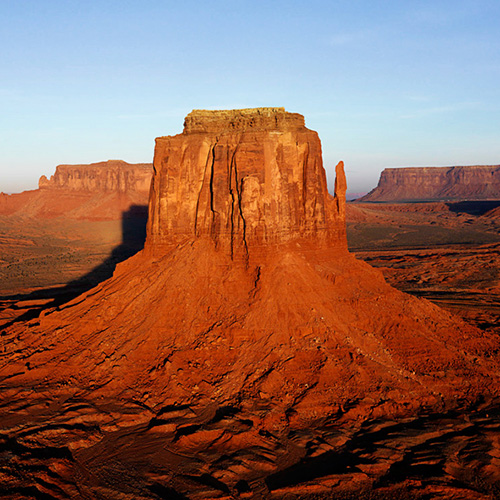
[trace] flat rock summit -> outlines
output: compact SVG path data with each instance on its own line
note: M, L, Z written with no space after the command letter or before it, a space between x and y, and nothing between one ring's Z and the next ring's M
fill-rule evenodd
M277 498L306 498L308 494L376 487L387 488L401 480L398 473L409 454L442 435L446 426L436 415L447 415L455 436L475 425L460 416L473 408L490 408L499 397L498 341L428 302L402 293L387 285L380 273L348 253L345 230L345 178L342 161L336 167L335 195L328 194L318 134L306 128L303 117L278 107L224 111L194 111L187 116L182 134L157 138L145 249L117 266L114 276L76 299L29 322L14 325L4 331L0 362L1 396L0 425L4 448L11 458L0 479L13 495L45 493L53 498ZM498 481L500 453L493 431L483 429L481 445L493 450L487 462L473 462L476 473ZM457 459L439 465L448 479L438 487L456 488L456 479L471 463ZM430 495L434 486L410 483ZM392 449L374 442L393 439ZM424 463L435 465L433 458L425 454Z

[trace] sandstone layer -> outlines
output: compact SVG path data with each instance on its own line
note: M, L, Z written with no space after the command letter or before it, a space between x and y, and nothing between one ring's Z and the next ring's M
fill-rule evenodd
M63 216L75 219L102 220L120 219L122 213L127 212L133 205L142 206L147 205L152 174L152 164L131 164L118 160L109 161L86 165L61 165L56 168L55 174L49 178L42 176L39 181L39 189L11 195L0 193L0 215L20 215L24 217L51 218Z
M0 356L0 377L3 400L1 429L13 461L0 478L18 493L31 480L35 491L63 498L78 494L87 498L285 498L288 494L378 487L400 481L407 458L416 454L415 463L436 466L445 479L439 487L455 488L466 469L492 484L499 479L498 441L487 425L459 417L473 405L489 412L498 397L498 340L462 322L427 301L406 295L387 285L380 272L348 254L345 233L345 179L342 162L338 165L335 196L327 193L318 135L306 128L302 117L274 107L251 110L196 111L187 116L183 134L157 139L145 250L118 266L112 278L69 303L30 322L15 325L3 331L4 344ZM434 444L450 428L452 446L462 458L439 462ZM487 461L470 462L470 446L492 450ZM452 441L469 434L473 425L482 428L481 443ZM366 456L391 436L399 436L398 446ZM44 467L38 467L43 447L47 448ZM452 421L436 424L437 413Z
M357 201L366 202L407 202L430 201L469 200L494 200L500 198L500 164L490 166L423 167L389 168L383 170L377 187Z

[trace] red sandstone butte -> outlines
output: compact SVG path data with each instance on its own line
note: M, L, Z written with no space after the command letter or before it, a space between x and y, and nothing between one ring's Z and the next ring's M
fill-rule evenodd
M61 400L90 401L93 408L113 408L100 418L106 423L113 414L112 429L129 425L130 431L108 432L68 446L89 449L77 452L77 461L86 472L74 476L83 484L94 467L102 478L108 473L104 463L135 453L126 436L134 436L133 443L144 442L144 454L159 453L158 463L189 471L216 471L208 463L214 464L264 448L263 439L272 439L274 449L257 462L245 459L214 473L228 491L259 483L264 478L300 462L307 452L300 436L321 423L358 431L366 419L414 419L418 415L460 408L497 396L499 385L497 340L466 324L427 301L404 294L386 284L381 273L348 254L345 233L345 179L342 162L338 164L335 196L328 195L318 135L305 127L303 117L278 107L227 111L194 111L187 116L183 133L157 139L145 250L117 266L113 277L64 306L28 323L14 326L4 332L5 344L0 359L1 388L13 401L39 399L41 394ZM146 415L147 428L126 416L116 417L117 405L132 404ZM335 432L323 442L324 449L340 449L346 438ZM188 495L191 488L175 476L164 475L167 484ZM60 431L58 442L73 439L68 431ZM87 488L97 487L99 479L88 479ZM165 456L164 443L176 452ZM50 406L56 413L65 403ZM364 478L378 476L374 468Z
M345 186L343 172L339 178L342 202L329 197L321 157L321 145L317 133L306 128L303 116L285 112L282 107L234 111L194 111L186 117L183 133L176 136L158 138L156 142L155 159L156 174L153 181L149 210L147 249L154 251L163 244L172 245L187 239L209 237L216 243L236 247L282 243L305 238L330 243L334 246L345 248L345 226L343 218Z
M423 167L387 168L382 172L377 187L367 194L355 201L364 202L404 202L427 201L472 200L488 200L500 198L500 165L492 165L488 166Z
M98 384L107 392L130 390L159 402L196 398L201 401L243 399L252 406L260 398L270 398L284 409L300 400L300 407L328 411L354 395L420 406L416 393L434 400L451 397L466 386L469 393L494 390L483 378L491 371L481 357L495 343L428 302L400 293L386 284L380 272L357 260L346 251L344 198L345 180L341 163L337 168L337 193L332 198L327 191L318 135L305 127L303 116L286 112L281 108L229 111L194 111L187 117L183 134L157 139L146 246L144 251L118 266L112 278L60 310L47 315L21 335L30 339L22 353L12 356L2 370L19 372L14 378L36 384L37 376L56 376L50 367L62 356L68 359L64 369L79 387ZM186 362L196 358L196 365L186 371ZM27 355L31 358L29 371L24 369Z

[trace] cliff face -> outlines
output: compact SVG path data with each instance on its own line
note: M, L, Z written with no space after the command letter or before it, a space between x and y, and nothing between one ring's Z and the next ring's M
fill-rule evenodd
M109 160L109 161L86 165L57 165L55 174L51 176L49 181L44 175L39 179L39 189L64 189L76 191L107 192L123 193L132 191L136 192L149 193L149 189L152 175L152 164L129 164L120 160Z
M157 139L146 249L117 266L113 277L76 299L30 323L14 325L4 331L4 349L0 351L0 390L6 404L0 409L0 430L19 456L10 470L15 479L23 469L45 478L47 468L21 467L33 457L26 450L41 443L65 454L50 455L51 481L68 496L137 498L180 497L198 498L245 494L268 499L271 490L325 476L329 493L340 483L331 476L344 461L370 485L390 470L405 470L408 442L402 441L401 463L393 468L389 463L400 446L383 446L392 452L375 466L365 457L378 447L348 441L368 427L379 437L387 422L405 418L405 424L442 410L458 411L480 399L499 395L498 341L465 324L431 304L388 287L380 273L348 254L345 244L345 179L341 163L337 168L336 197L327 194L318 136L304 127L302 118L278 108L222 112L192 112L181 135ZM415 434L428 432L425 422L416 422ZM41 420L39 427L26 423L32 413ZM58 401L44 405L43 397ZM410 443L421 443L413 434Z
M150 203L147 246L151 248L164 244L172 244L194 237L208 236L218 243L228 243L232 249L260 244L284 242L302 238L308 238L346 248L344 211L345 179L340 165L338 178L340 198L333 200L328 193L322 161L321 146L317 133L306 129L303 116L285 112L283 108L261 108L256 110L212 111L194 111L187 116L183 133L172 137L157 138L154 162L156 174L153 182Z
M488 166L435 167L401 168L386 168L382 173L377 187L365 196L357 200L364 202L429 201L500 199L500 165Z

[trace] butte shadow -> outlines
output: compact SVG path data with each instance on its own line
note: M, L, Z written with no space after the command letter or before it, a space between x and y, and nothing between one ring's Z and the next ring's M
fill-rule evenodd
M108 257L86 274L61 286L56 286L39 289L29 293L10 295L4 295L0 297L0 304L5 304L4 309L8 308L18 314L12 314L12 319L8 318L4 321L0 320L0 328L6 328L17 322L27 321L38 317L44 311L59 307L111 277L117 264L127 259L144 248L146 235L147 213L147 205L132 205L121 215L121 230L122 240L120 244L112 249Z
M25 425L38 426L28 408L49 400L50 415L58 421L68 401L93 409L99 432L76 438L71 432L58 432L57 442L73 450L74 462L64 480L93 496L106 487L133 498L145 483L152 499L159 490L187 496L267 495L285 487L304 488L321 475L320 487L347 487L337 476L348 477L350 489L379 484L393 458L375 466L367 457L393 424L401 436L400 449L430 439L424 423L440 414L456 417L478 405L493 407L498 397L498 340L460 321L429 302L402 293L387 285L380 272L355 259L347 250L345 227L345 177L342 163L338 164L334 197L328 195L318 135L305 127L304 118L278 107L246 110L194 111L187 116L182 135L157 138L145 249L117 266L113 277L39 320L13 326L6 331L0 371L4 396L25 401ZM16 436L23 416L2 428L5 435ZM480 473L490 474L498 460L493 453ZM343 446L352 439L365 449ZM119 470L133 470L129 476L118 475ZM373 438L355 440L365 432Z

